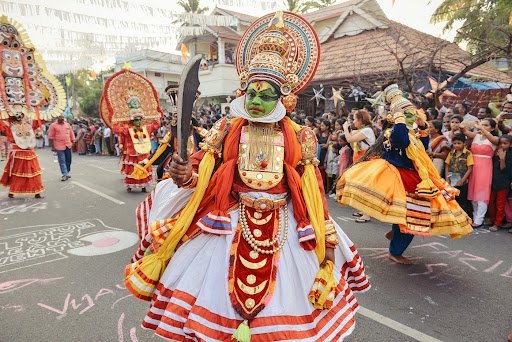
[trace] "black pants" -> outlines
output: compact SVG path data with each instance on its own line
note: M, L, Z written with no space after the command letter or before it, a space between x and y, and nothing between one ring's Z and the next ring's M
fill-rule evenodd
M105 143L107 147L109 155L113 155L114 154L111 147L111 137L105 137Z
M456 198L456 200L463 210L470 216L472 215L472 206L471 201L467 200L468 190L468 184L466 183L461 186L456 188L460 190L460 194Z

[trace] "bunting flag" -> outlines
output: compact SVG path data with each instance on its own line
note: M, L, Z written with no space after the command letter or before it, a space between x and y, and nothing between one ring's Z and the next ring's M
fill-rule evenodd
M181 49L180 49L184 62L187 62L188 54L188 50L185 44L183 42L181 45Z

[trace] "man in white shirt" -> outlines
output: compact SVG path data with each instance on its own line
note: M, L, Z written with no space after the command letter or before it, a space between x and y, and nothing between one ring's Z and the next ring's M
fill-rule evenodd
M464 117L462 118L466 121L475 121L479 119L475 116L474 116L469 113L470 108L470 104L467 102L459 102L461 103L457 103L455 106L458 110L460 115Z

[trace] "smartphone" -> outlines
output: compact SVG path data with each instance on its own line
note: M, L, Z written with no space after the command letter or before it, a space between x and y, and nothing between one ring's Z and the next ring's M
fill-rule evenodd
M503 113L501 116L502 118L506 120L508 119L512 119L512 113Z

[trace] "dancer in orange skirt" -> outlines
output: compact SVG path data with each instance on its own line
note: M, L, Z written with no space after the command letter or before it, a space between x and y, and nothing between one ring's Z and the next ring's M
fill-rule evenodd
M41 122L37 120L30 121L28 120L23 120L23 113L19 112L15 116L8 118L8 125L2 120L0 120L0 130L4 132L12 144L12 149L9 154L7 163L0 181L3 186L9 187L9 198L13 198L15 194L33 194L37 198L44 198L40 195L44 190L42 183L42 171L39 165L37 154L34 152L35 142L35 136L34 129L41 126Z
M391 111L383 128L383 133L376 142L351 168L344 172L337 185L337 196L339 203L349 205L380 221L392 223L392 230L384 235L390 240L388 258L400 264L413 264L411 260L402 255L413 239L414 235L431 236L448 234L454 239L472 233L471 220L455 201L458 190L451 187L445 180L440 177L433 163L425 151L429 141L428 124L422 111L415 108L410 101L402 96L402 92L395 83L383 89ZM415 123L418 129L412 128Z

